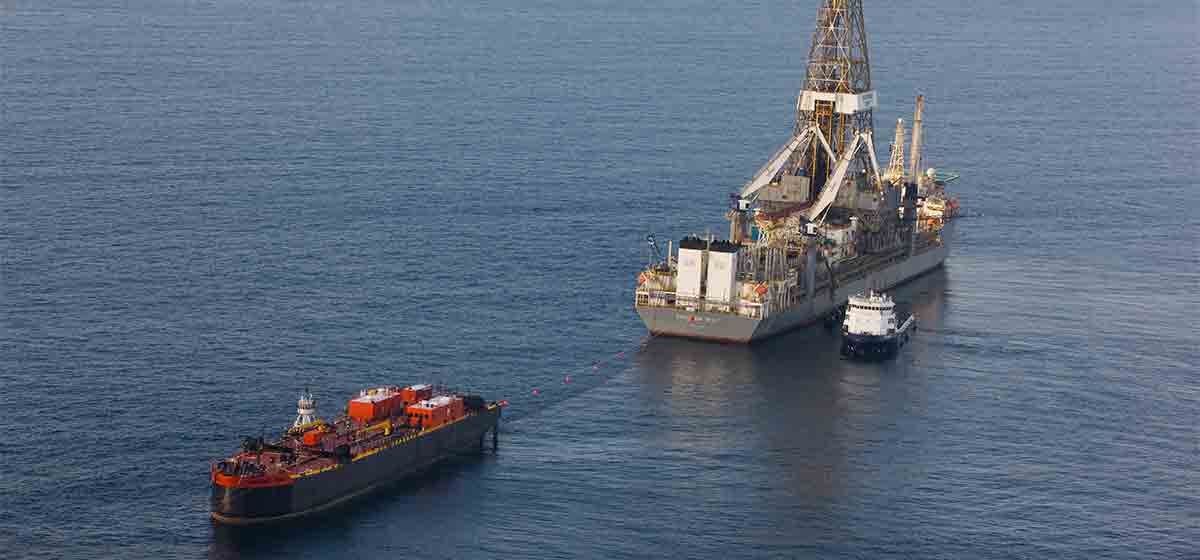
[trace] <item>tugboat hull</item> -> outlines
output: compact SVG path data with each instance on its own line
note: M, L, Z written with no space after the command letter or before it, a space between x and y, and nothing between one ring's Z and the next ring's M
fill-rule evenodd
M843 334L841 352L843 356L867 360L876 359L887 359L895 356L903 345L907 343L910 334L906 331L892 336L880 336Z

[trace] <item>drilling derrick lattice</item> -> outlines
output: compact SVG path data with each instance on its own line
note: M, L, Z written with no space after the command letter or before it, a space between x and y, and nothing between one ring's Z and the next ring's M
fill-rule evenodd
M861 134L870 135L873 130L873 109L876 104L875 93L872 89L867 38L863 17L862 0L826 0L818 9L815 28L810 49L804 88L798 99L795 134L800 136L808 127L816 127L823 136L828 149L819 142L812 142L793 162L793 174L803 173L811 178L814 195L820 192L834 171L835 163L848 149L852 149L855 137ZM849 174L853 176L872 168L869 156L863 150L854 155Z
M905 131L903 119L898 119L895 136L891 148L891 153L888 167L883 176L883 180L894 183L903 180L905 173L905 162L904 158L905 140Z
M862 0L824 0L818 10L804 83L796 101L796 119L792 137L740 192L741 205L747 206L754 200L767 211L767 220L787 215L803 221L822 222L844 185L851 184L861 191L883 190L873 144L873 110L878 102L871 84L869 56L863 18ZM869 214L871 210L859 208Z

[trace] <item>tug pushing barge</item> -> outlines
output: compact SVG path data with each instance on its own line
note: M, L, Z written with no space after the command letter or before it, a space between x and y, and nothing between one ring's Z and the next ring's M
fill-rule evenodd
M315 401L307 392L300 397L295 424L276 442L267 442L260 438L245 438L242 451L211 466L212 516L218 522L234 525L248 525L282 521L321 511L425 469L454 456L482 450L486 433L491 432L495 446L496 433L504 402L486 402L479 396L435 391L429 384L404 387L383 387L365 390L348 402L347 414L328 421L316 418Z
M796 120L791 137L732 199L728 240L691 236L680 240L677 257L669 246L664 260L651 236L652 262L639 274L634 303L636 310L652 334L738 343L753 342L821 321L846 303L850 295L874 289L885 290L941 266L949 253L948 220L955 215L959 203L944 190L957 176L922 167L923 97L917 96L908 163L904 156L907 133L900 119L887 168L881 172L875 153L872 113L879 103L871 82L868 48L861 0L821 0L811 45L805 81L796 103Z

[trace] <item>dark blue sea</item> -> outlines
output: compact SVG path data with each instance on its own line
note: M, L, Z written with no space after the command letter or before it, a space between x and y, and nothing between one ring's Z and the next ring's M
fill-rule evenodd
M1200 558L1200 218L1200 9L1194 0L1083 2L1052 0L865 2L882 159L897 117L910 117L914 95L925 94L927 163L963 174L953 186L965 207L946 267L904 286L895 296L918 314L923 330L893 363L861 364L839 360L835 336L817 327L748 348L649 337L632 309L634 278L647 259L644 238L724 231L727 200L789 135L817 2L438 1L3 1L0 9L0 556L7 558L897 558ZM294 419L297 393L310 386L327 415L364 386L426 380L511 400L496 453L465 459L328 515L283 528L233 532L208 519L209 464L237 449L242 435L276 434Z

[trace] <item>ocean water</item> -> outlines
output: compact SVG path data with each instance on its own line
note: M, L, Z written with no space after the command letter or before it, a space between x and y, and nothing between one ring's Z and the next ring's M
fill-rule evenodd
M842 362L832 334L815 328L748 348L649 338L632 309L634 277L647 258L644 237L723 231L724 204L789 133L816 9L814 1L780 3L464 1L14 1L0 3L0 555L9 558L593 557L880 558L1200 558L1199 206L1200 19L1195 1L866 2L880 137L925 93L927 162L964 175L954 186L966 207L947 266L897 291L922 320L916 339L894 363ZM311 386L327 414L349 393L372 383L447 383L511 401L497 453L466 459L324 517L282 528L236 532L212 526L208 517L208 463L235 450L241 435L278 432L292 420L298 391Z

